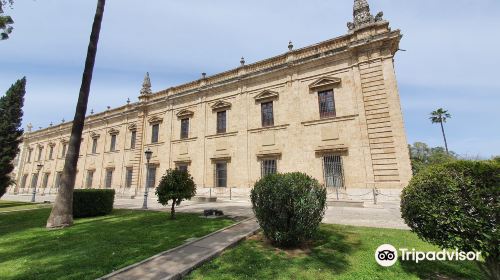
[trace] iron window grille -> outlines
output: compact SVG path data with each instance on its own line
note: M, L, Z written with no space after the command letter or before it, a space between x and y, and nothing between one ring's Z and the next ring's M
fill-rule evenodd
M267 175L272 174L276 174L277 172L277 160L275 159L263 159L261 162L261 177L265 177Z
M58 189L59 188L61 184L62 172L57 172L56 175L55 183L55 187Z
M344 175L343 168L342 159L340 155L334 155L330 154L323 157L323 163L324 181L327 188L339 189L344 188Z
M51 173L44 173L44 175L42 183L42 188L46 188L48 186L48 182L50 174Z
M32 176L31 184L31 188L35 188L37 183L38 177L38 173L34 173Z
M87 173L86 188L92 188L93 182L94 171L92 170L88 170Z
M97 138L95 138L93 139L92 148L92 153L95 154L97 153L97 147L98 143L97 140L98 142Z
M111 169L107 169L106 172L105 183L105 187L108 189L110 189L112 185L113 170Z
M39 150L38 156L38 160L36 161L41 161L42 154L43 150L43 147L40 147Z
M49 155L49 159L52 160L53 159L53 155L54 147L52 146L50 146Z
M159 124L153 124L152 127L152 132L151 143L158 143L159 139Z
M117 136L115 135L111 135L110 150L110 151L114 152L112 151L116 151L116 142Z
M188 172L188 165L186 164L178 164L176 167L178 170Z
M132 131L131 134L130 149L135 149L136 141L136 133L137 135L136 131Z
M318 92L318 99L319 105L320 117L323 118L335 117L336 115L334 100L333 90L328 90L326 91L322 91Z
M181 133L180 138L183 139L187 139L189 136L189 118L184 118L186 119L181 119Z
M261 103L261 110L262 126L265 127L272 126L274 125L273 106L273 102L271 101L269 102Z
M147 182L148 186L149 189L154 188L156 180L156 172L157 168L155 165L151 165L147 168L149 169L148 174Z
M227 187L227 162L216 162L215 165L215 186L219 188L223 188Z
M131 167L126 169L126 182L125 184L126 188L131 188L132 184L133 174L133 167L132 169Z
M217 133L226 133L226 111L219 111L221 112L217 112Z
M26 174L24 174L21 181L21 188L25 188L26 187L26 183L28 175Z
M63 144L62 151L62 157L65 157L67 148L67 144Z

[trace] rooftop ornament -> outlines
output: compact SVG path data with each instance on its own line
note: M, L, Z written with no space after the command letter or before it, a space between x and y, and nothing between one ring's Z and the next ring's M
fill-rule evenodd
M375 17L371 14L369 5L367 0L354 0L353 14L354 22L347 22L347 26L350 32L360 28L370 25L377 22L383 21L383 12L379 12Z
M292 41L290 40L288 44L288 47L289 51L292 51L294 46L293 45Z
M150 75L149 77L149 72L147 72L144 78L144 79L141 91L140 92L141 95L147 95L152 94L151 86Z
M245 61L244 57L241 57L240 61L240 65L243 66L245 65Z

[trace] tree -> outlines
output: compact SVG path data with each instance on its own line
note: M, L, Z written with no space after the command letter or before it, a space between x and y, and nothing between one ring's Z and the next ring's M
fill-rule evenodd
M171 219L175 219L175 206L180 204L183 200L189 200L195 195L196 191L196 186L191 175L187 171L183 170L173 169L169 169L165 175L162 178L155 192L158 197L158 202L163 205L166 206L171 199Z
M24 103L24 99L26 82L26 78L24 77L11 86L4 96L0 98L0 115L2 116L0 120L0 198L6 191L8 186L13 182L9 175L14 169L13 161L19 151L19 146L23 132L21 125L23 113L22 108Z
M3 7L7 5L11 6L13 4L13 0L0 0L0 40L5 40L9 38L9 34L13 31L13 27L10 25L14 23L13 19L9 16L7 15L3 15L4 11L3 12Z
M99 37L105 4L105 0L98 0L90 38L80 90L74 118L72 125L71 134L64 165L60 188L50 215L47 221L47 227L51 228L71 226L73 223L73 217L72 213L73 205L73 193L76 176L76 169L79 155L82 133L84 126L85 117L95 61Z
M448 111L443 109L444 108L440 108L430 113L432 114L431 115L430 119L433 124L435 123L439 123L441 127L442 133L444 140L446 152L449 153L448 148L444 127L443 123L445 123L447 119L451 118L451 114L448 113Z
M426 144L421 142L416 142L412 145L409 145L410 156L413 174L416 174L428 166L436 164L440 164L452 161L458 159L458 156L455 152L451 151L447 153L442 147L430 147Z
M401 209L402 217L406 223L419 237L444 249L458 249L466 252L471 251L481 252L481 256L486 261L477 263L492 279L500 280L500 247L497 243L500 239L499 217L500 209L500 164L492 161L465 161L461 160L439 165L424 170L413 177L408 185L403 191L401 197Z

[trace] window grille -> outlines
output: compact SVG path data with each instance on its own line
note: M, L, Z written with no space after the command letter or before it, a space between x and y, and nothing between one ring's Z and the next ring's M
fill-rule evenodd
M226 133L226 111L219 111L221 112L217 112L217 133Z
M152 132L151 143L158 143L159 139L159 124L153 124L152 127Z
M109 189L112 185L112 181L113 171L112 169L107 169L106 172L105 183L105 187Z
M51 173L44 173L44 175L42 183L42 188L46 188L48 186L48 182L50 174Z
M33 149L29 149L28 153L28 157L27 162L31 162L32 150Z
M130 149L135 149L136 141L136 134L137 134L135 130L131 132L131 136Z
M272 126L274 125L273 108L273 103L272 101L270 102L261 103L262 124L263 127Z
M189 172L188 171L188 165L186 164L178 164L176 168L181 171Z
M110 150L111 151L115 151L116 149L116 142L117 136L115 135L111 135Z
M344 179L343 172L342 159L340 155L325 155L323 158L323 162L324 176L325 186L328 188L332 188L339 189L344 187Z
M61 184L62 172L57 172L56 175L55 183L55 187L58 189L59 188Z
M35 188L37 183L38 178L38 174L36 173L35 172L32 176L31 184L31 188Z
M43 147L40 147L39 150L38 157L38 161L41 161L42 151L43 153Z
M86 188L92 188L93 182L94 170L88 170L87 173Z
M335 117L336 113L335 110L334 99L333 90L328 90L326 91L322 91L318 93L319 106L320 116L322 118Z
M126 185L125 183L126 188L131 188L132 184L133 174L133 168L130 167L126 169Z
M24 174L21 181L21 188L25 188L26 187L26 183L28 175L26 174Z
M150 165L149 168L148 176L147 180L148 188L153 188L155 187L156 177L156 173L157 167L153 165Z
M62 157L65 157L66 156L67 144L63 144L62 149Z
M183 119L181 119L181 139L185 139L189 137L189 119L187 118Z
M215 186L220 188L221 187L227 187L227 162L217 162L215 165Z
M275 159L263 159L261 162L261 177L265 177L267 175L272 174L276 174L277 172L277 160Z
M53 155L54 147L52 146L50 146L49 157L50 161L51 160L53 159Z

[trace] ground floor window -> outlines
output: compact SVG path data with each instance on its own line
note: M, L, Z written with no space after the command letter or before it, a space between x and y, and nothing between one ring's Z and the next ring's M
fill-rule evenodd
M218 187L227 187L227 162L216 162L215 165L215 186Z
M342 161L342 157L339 155L325 155L323 158L323 166L325 186L328 188L344 188L344 181Z
M178 163L180 164L176 164L176 169L179 169L177 170L188 172L188 164L184 163Z
M93 182L94 170L89 170L87 171L86 188L92 188Z
M35 188L37 184L38 178L38 173L34 173L32 176L31 184L31 188Z
M106 170L105 183L105 188L109 188L108 189L112 187L112 181L113 173L113 169L108 169Z
M156 179L156 175L157 167L154 165L150 165L148 169L147 176L148 176L147 180L147 184L148 188L154 188L155 186Z
M261 177L265 177L267 175L272 174L276 174L277 172L277 159L273 158L274 159L265 159L261 160Z
M44 173L44 175L42 183L42 188L46 188L48 186L48 182L50 175L50 173Z
M58 188L60 187L62 175L62 172L56 172L55 184L55 188L59 189Z
M26 186L26 184L28 176L27 174L24 174L21 180L21 188L25 188Z
M132 184L133 172L133 168L131 167L127 167L126 170L126 180L125 184L126 188L131 188Z

